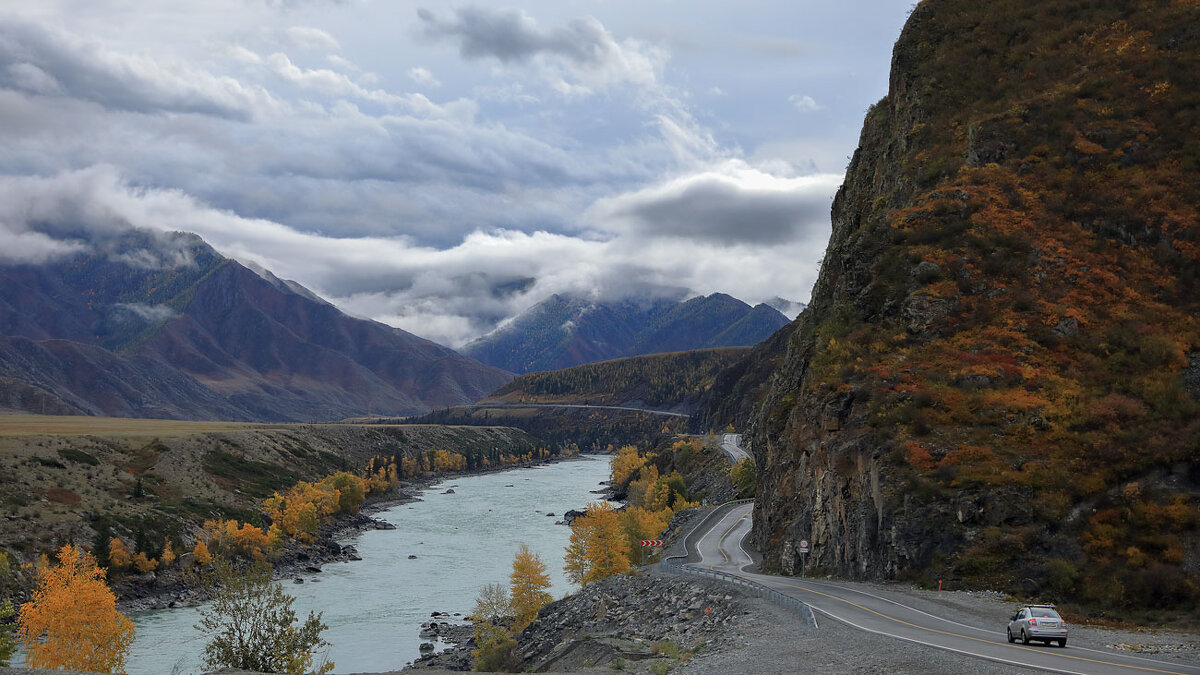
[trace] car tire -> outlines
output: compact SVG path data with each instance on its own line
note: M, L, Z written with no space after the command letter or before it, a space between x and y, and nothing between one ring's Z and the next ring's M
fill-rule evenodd
M1021 634L1022 643L1026 645L1031 645L1031 639L1028 635L1024 629L1022 629Z
M1017 641L1016 640L1012 634L1010 629L1006 628L1006 633L1007 641L1010 643L1014 643Z
M1058 640L1058 644L1060 648L1065 648L1067 643L1067 638L1063 638Z

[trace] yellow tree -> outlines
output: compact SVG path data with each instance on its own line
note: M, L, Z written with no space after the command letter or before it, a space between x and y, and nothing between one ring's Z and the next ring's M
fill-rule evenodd
M95 672L123 672L125 659L134 637L134 624L116 609L115 597L104 582L105 571L98 567L91 555L72 545L66 545L58 552L59 564L39 569L37 586L30 601L22 605L18 625L18 636L27 649L26 663L30 668L65 669Z
M550 588L551 583L545 564L522 542L514 559L510 576L511 598L510 603L514 618L511 628L512 634L517 635L536 619L539 610L553 599L546 589Z
M112 568L117 569L121 569L129 566L132 562L132 558L130 553L123 541L119 538L113 538L110 543L109 550L109 563Z
M211 561L211 555L206 544L203 540L197 540L197 541L193 549L193 555L196 563L202 565L208 565Z
M637 551L640 547L639 541L656 539L666 528L669 523L673 513L670 509L654 512L638 507L629 507L620 513L619 518L622 530L630 547L630 551Z
M628 557L629 545L622 531L617 512L606 502L594 502L588 506L584 515L575 519L565 557L565 569L569 580L584 585L617 574L625 573L631 570Z

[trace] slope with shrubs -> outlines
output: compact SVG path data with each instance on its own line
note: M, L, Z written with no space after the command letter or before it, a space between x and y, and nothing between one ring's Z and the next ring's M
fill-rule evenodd
M774 570L798 572L796 541L812 541L808 564L855 577L938 579L1075 602L1101 612L1152 607L1163 618L1196 617L1200 601L1200 402L1200 140L1200 5L1194 1L1148 2L1049 0L1044 2L927 0L916 7L894 51L889 95L867 112L860 144L833 208L833 234L811 302L779 349L754 355L758 362L779 361L768 384L760 367L739 366L758 380L727 385L731 391L769 391L748 421L760 468L754 536Z
M480 403L585 403L593 405L616 405L633 404L656 409L689 411L694 409L705 392L710 389L717 374L740 358L746 352L745 348L718 348L641 356L594 363L553 371L526 374L506 384Z

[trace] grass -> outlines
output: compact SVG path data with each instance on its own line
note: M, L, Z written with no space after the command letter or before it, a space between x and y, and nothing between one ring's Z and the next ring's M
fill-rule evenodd
M226 479L239 486L247 493L259 497L269 496L272 492L290 487L299 480L298 474L277 465L252 460L220 450L212 450L204 455L202 464L205 471L215 476Z
M216 422L113 418L82 416L49 416L22 414L0 414L0 437L15 437L44 435L130 437L169 437L188 436L201 433L279 428L288 425L229 422Z

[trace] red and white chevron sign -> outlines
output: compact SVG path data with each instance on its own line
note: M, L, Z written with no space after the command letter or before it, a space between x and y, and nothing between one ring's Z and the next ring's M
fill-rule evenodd
M664 545L662 540L641 540L639 544L643 547L655 547Z

